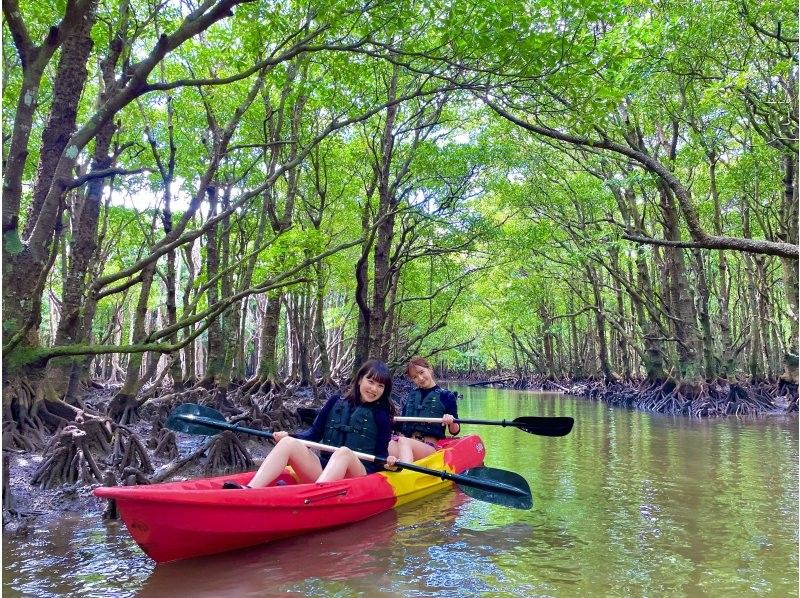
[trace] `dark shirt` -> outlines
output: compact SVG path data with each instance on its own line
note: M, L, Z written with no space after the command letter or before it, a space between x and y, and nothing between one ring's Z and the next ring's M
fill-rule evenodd
M419 389L423 399L431 392L435 390L441 391L439 396L441 404L443 405L445 413L453 415L457 420L458 416L457 408L456 393L442 389L437 385L428 389Z
M369 453L384 460L388 455L388 446L391 436L391 419L389 410L372 402L361 405L372 409L373 416L377 431L375 448ZM330 412L340 398L340 395L333 395L326 402L316 417L311 427L301 432L293 434L295 438L319 442L325 433L325 425L329 418ZM368 473L383 470L383 465L362 461ZM321 459L323 466L327 463L330 453L322 455Z
M436 384L432 387L427 389L417 389L421 394L421 398L425 399L427 395L436 390L440 390L439 399L444 409L444 413L453 415L456 419L458 418L457 403L457 393L443 389ZM405 398L402 416L403 415L407 415L405 407L408 401L408 397ZM401 424L395 425L399 428Z

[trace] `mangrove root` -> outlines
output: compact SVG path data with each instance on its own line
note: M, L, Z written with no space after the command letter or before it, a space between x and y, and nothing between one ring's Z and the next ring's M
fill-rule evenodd
M109 499L102 514L102 520L106 521L119 519L119 515L115 499ZM116 486L116 480L114 472L112 469L106 469L103 474L103 478L102 485L110 487Z
M44 489L48 489L65 484L75 483L79 481L85 484L100 482L102 475L87 443L87 434L77 426L71 424L54 436L44 453L45 459L33 474L31 484Z
M142 485L146 485L150 484L150 481L145 474L140 469L130 466L132 467L125 467L122 473L122 477L126 486Z
M10 488L9 474L10 466L10 457L8 453L4 451L3 454L3 460L2 465L3 469L2 478L2 507L3 511L13 511L13 497Z
M208 452L208 457L204 470L207 475L218 475L245 471L253 467L253 461L251 456L235 433L226 431L215 437Z
M179 455L176 437L174 432L163 427L154 449L154 455L171 459L176 459Z
M206 452L208 445L204 443L203 445L187 456L176 459L159 469L155 474L151 476L150 481L153 484L162 482L174 475L184 467L189 464L195 461Z
M108 408L108 414L109 418L122 425L129 425L134 424L139 421L140 417L139 412L140 403L133 395L124 394L120 392L111 401Z
M114 433L112 461L120 471L130 467L149 473L154 471L151 461L145 448L134 432L123 426L118 426Z
M42 432L41 421L35 418L38 424L28 418L27 422L19 422L9 419L4 421L2 427L2 445L4 449L19 449L29 452L34 452L43 446L44 442Z

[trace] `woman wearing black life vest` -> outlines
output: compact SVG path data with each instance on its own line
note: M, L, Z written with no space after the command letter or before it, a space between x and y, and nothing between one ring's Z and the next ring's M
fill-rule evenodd
M354 454L354 450L387 459L387 469L392 467L398 458L387 455L387 449L391 436L392 419L397 412L390 398L392 383L391 374L386 364L377 360L369 360L361 366L352 385L343 398L335 394L325 403L313 423L311 428L292 437L285 431L275 432L273 438L277 442L247 486L241 486L232 482L225 482L225 488L257 488L267 486L279 476L287 465L291 466L300 479L300 483L323 482L361 476L380 470L382 466L371 463L364 464ZM319 458L297 439L309 440L340 447L330 457L326 452Z
M389 454L397 457L399 461L409 462L417 460L433 453L436 449L437 441L445 437L445 429L453 435L460 433L460 424L453 422L457 416L456 394L438 386L433 376L433 369L427 360L418 356L410 360L406 369L406 375L418 387L407 396L402 409L402 416L415 417L442 418L443 423L404 423L398 426L403 435L394 435L389 445Z

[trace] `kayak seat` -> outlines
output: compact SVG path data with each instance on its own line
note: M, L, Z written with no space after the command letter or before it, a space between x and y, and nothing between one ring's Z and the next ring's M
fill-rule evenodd
M230 480L224 482L222 486L223 489L250 489L250 486L244 485Z
M244 485L230 480L223 482L222 489L253 489L248 485ZM272 486L286 486L287 482L282 479L278 479Z

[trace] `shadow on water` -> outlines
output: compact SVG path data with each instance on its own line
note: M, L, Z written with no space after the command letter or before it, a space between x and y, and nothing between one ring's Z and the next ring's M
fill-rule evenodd
M263 595L266 590L301 581L311 576L336 581L362 576L373 575L381 569L380 557L392 542L397 525L397 512L389 511L367 520L349 526L278 541L247 549L156 566L139 595L146 597L155 597L185 594L195 596L219 596L225 593L238 596Z
M479 579L492 559L508 551L522 549L530 543L535 530L527 523L515 523L482 529L471 529L458 524L470 499L460 492L453 490L343 528L306 535L240 551L156 566L137 596L152 597L186 594L211 597L227 593L238 596L262 596L269 592L311 595L318 593L336 593L336 587L347 588L348 595L355 592L373 593L380 588L394 592L427 592L458 588L461 596L488 589ZM476 573L475 581L465 578L465 570Z

